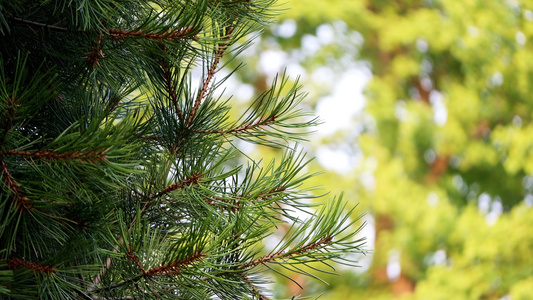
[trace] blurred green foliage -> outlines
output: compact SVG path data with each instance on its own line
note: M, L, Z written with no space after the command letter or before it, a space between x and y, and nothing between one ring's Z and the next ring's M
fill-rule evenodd
M366 109L351 121L362 130L352 135L349 128L322 139L322 143L348 143L359 149L364 158L346 174L322 176L319 183L343 190L355 202L361 202L372 218L369 226L375 228L375 242L371 265L362 270L340 270L341 274L325 291L307 284L307 295L324 294L321 299L533 299L533 1L521 0L396 0L292 0L283 7L291 8L281 16L280 25L293 20L297 26L295 32L287 36L273 30L260 44L261 49L276 49L302 56L298 60L308 74L325 67L337 74L354 66L344 62L347 55L371 68L372 78L365 88ZM323 24L336 24L342 33L329 43L324 43L311 55L305 55L305 38L319 36L318 31ZM329 91L326 84L308 76L306 87L310 90L309 103L316 105ZM243 80L260 89L261 78L243 76ZM372 176L371 184L365 184L361 178Z

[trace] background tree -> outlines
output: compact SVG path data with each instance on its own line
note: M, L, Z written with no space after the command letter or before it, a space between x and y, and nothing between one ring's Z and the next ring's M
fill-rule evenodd
M13 298L88 299L128 299L176 297L184 299L237 299L244 298L267 299L265 271L279 272L283 270L313 275L301 268L308 266L329 272L328 259L351 264L347 254L361 251L362 239L355 238L356 230L345 203L339 198L317 205L306 200L313 197L302 185L313 176L303 173L308 161L293 143L302 140L305 128L317 122L299 107L303 96L298 85L281 76L240 115L231 109L230 103L220 90L234 70L218 73L229 65L272 18L272 1L33 1L0 1L0 215L0 296ZM239 154L240 141L282 148L284 154L271 162L252 161ZM285 235L276 236L276 227L287 227ZM265 251L261 243L267 236L272 242Z
M292 8L270 32L270 37L263 37L259 65L267 50L277 54L283 64L293 69L303 69L306 86L311 86L309 101L320 111L329 105L333 122L345 115L352 123L324 137L322 143L314 145L320 162L324 162L321 168L342 155L355 158L351 169L340 168L341 176L331 177L331 181L370 210L376 231L375 250L369 270L361 274L345 273L329 287L325 299L390 299L401 295L402 299L507 299L527 299L533 276L531 259L533 218L531 151L532 81L533 67L527 58L533 54L533 3L529 1L324 1L294 0L287 4ZM355 69L367 75L358 78L367 81L364 101L359 97L358 82L353 80L348 91L337 97L363 102L365 109L348 116L339 111L350 109L349 101L330 101L338 89L338 83ZM317 294L325 290L309 288Z

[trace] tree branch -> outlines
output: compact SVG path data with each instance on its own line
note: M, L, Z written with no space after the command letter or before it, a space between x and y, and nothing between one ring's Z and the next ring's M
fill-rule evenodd
M246 197L250 197L250 195L245 196L241 195L238 195L233 198L226 198L218 197L214 196L208 199L204 199L206 203L215 207L220 207L224 209L228 209L234 212L239 211L243 207L244 203L238 200L245 199ZM260 193L254 200L259 201L264 200L268 200L278 196L273 193L280 193L286 191L285 186L279 186L268 191ZM229 205L229 208L219 203L223 203Z
M142 208L141 207L140 216L142 217L148 209L154 202L153 200L174 190L183 188L188 185L194 184L198 182L201 176L200 174L194 174L194 175L182 181L168 186L164 189L162 191L158 192L151 196L143 195L142 196L146 201ZM88 290L92 291L96 291L96 286L101 282L102 278L107 272L111 265L112 261L111 257L108 257L102 269L98 275L92 280L93 287ZM118 252L118 246L123 245L124 241L124 237L120 236L117 244L113 250L114 254ZM128 226L128 233L131 233L133 226L136 222L137 218L136 214Z
M22 260L17 258L13 258L8 261L8 268L12 270L18 269L23 267L42 273L51 274L55 272L56 271L55 267L51 266L48 266L27 261Z
M183 189L185 187L193 184L197 184L201 178L201 174L196 173L182 181L175 183L172 184L166 187L162 190L150 196L150 200L154 199L179 189Z
M104 161L108 159L105 155L108 149L102 149L86 152L74 151L76 152L69 151L62 153L57 153L53 150L26 151L12 150L3 150L0 152L4 155L18 156L22 157L26 159L34 159L55 161L58 160L71 160L86 161L94 163Z
M186 124L188 128L192 122L195 118L196 112L202 101L206 97L209 86L213 78L221 58L224 56L228 47L229 46L227 42L232 36L233 31L236 26L233 25L226 27L224 36L222 39L223 42L218 45L218 48L214 52L214 58L213 62L207 71L207 76L204 81L201 89L198 93L197 97Z
M241 274L241 277L251 286L253 293L257 296L259 300L268 300L271 299L261 294L259 290L255 284L253 284L249 278L243 274Z
M140 38L148 40L163 41L171 41L189 38L193 39L197 39L196 35L189 37L190 33L194 30L194 27L190 26L188 27L182 28L175 30L170 30L170 29L165 32L159 33L153 33L147 32L143 30L138 29L132 30L125 30L109 29L107 30L110 37L119 40L123 40L127 38Z
M62 27L37 22L16 17L11 17L11 19L20 23L21 23L29 25L33 25L46 28L46 29L51 30L63 32L66 32L70 30L68 28ZM74 31L82 31L78 29L77 29Z
M257 259L243 266L242 268L252 268L260 264L264 264L269 262L273 262L280 259L289 259L297 255L301 255L306 253L311 252L326 245L330 244L333 238L331 236L322 237L319 241L314 242L302 248L298 249L293 249L289 251L280 250L280 251L265 256Z
M271 123L275 121L277 117L273 116L267 119L259 119L252 123L244 124L239 127L227 129L209 130L203 130L195 129L194 131L196 132L212 134L234 134L242 132L247 132L253 129L259 129L262 127L267 126L271 126L270 122Z
M197 252L181 260L172 262L168 264L155 267L143 272L139 275L131 278L122 282L99 289L93 291L97 293L102 291L109 290L123 286L131 283L136 282L143 278L147 277L151 277L159 275L179 275L184 268L189 265L192 265L203 260L206 255L200 252Z
M0 154L0 160L1 172L3 181L9 188L13 194L13 200L17 203L17 207L22 213L23 209L29 210L32 206L30 201L28 197L24 194L23 190L19 188L20 184L16 181L12 177L2 156Z
M107 29L107 34L111 37L115 39L122 40L128 38L140 38L149 40L164 41L172 41L181 39L189 37L190 33L194 30L194 27L190 26L188 27L182 28L175 30L167 30L166 32L154 33L147 32L139 29L132 30L112 29ZM86 32L83 30L78 28L74 29L52 25L47 24L33 21L17 17L11 17L10 19L20 23L42 27L50 30L62 32L74 31L75 32ZM195 35L189 38L195 39L198 37Z

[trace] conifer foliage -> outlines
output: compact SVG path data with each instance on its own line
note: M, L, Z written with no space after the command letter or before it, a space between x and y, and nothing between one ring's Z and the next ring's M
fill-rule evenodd
M294 272L315 276L319 270L330 272L329 261L351 264L346 255L361 251L363 240L356 238L355 220L340 197L318 205L302 184L311 176L302 172L309 161L291 145L301 140L306 127L317 123L298 107L303 95L298 85L282 75L274 80L271 88L259 96L241 116L236 118L229 101L219 90L233 69L218 77L220 70L226 68L273 17L272 0L90 0L0 0L0 297L24 299L153 299L168 298L191 299L268 299L265 272L275 272L290 278ZM243 158L236 146L241 140L282 149L283 155L279 160L265 163ZM262 247L264 239L280 229L286 228L277 245ZM298 217L297 211L307 212L307 218Z

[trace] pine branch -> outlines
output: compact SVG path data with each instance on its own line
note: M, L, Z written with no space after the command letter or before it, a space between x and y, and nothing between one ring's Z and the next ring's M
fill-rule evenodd
M203 82L202 87L198 93L193 107L187 121L187 127L189 127L194 119L197 111L203 99L207 96L210 84L217 70L218 64L225 54L228 47L229 46L228 41L232 38L232 34L235 27L235 25L230 25L224 29L224 33L222 39L222 43L219 43L218 48L214 50L214 55L213 62L207 70L207 75Z
M4 160L3 156L0 156L0 160L1 172L3 181L8 187L11 191L13 195L13 199L17 204L17 209L21 212L24 210L30 210L32 207L32 205L28 198L20 187L20 185L11 175Z
M8 265L9 269L14 270L22 268L26 268L41 273L52 274L56 272L56 268L52 266L42 265L44 264L38 264L31 262L22 260L17 258L13 258L13 259L8 260Z
M98 289L95 289L94 292L98 293L104 291L111 290L119 287L137 282L142 279L162 275L178 276L185 267L191 266L197 263L201 262L206 255L200 252L198 252L190 255L178 261L174 261L167 264L152 268L148 270L141 269L142 273L139 275L126 280L119 283ZM134 257L132 261L133 261L139 258Z
M1 153L5 155L17 156L32 160L34 159L41 160L57 161L58 160L76 160L82 162L87 162L94 163L101 162L107 160L106 153L109 149L99 149L101 150L96 150L84 152L78 151L68 151L64 153L58 153L54 150L25 151L15 150L2 150Z
M28 25L33 25L45 28L49 30L57 31L62 32L66 32L71 30L64 27L63 27L52 25L42 23L29 20L17 17L12 17L8 19L10 19L14 20L14 21ZM75 31L81 31L79 29Z
M143 265L139 262L139 258L134 254L134 250L132 249L128 249L127 254L128 259L136 264L140 270L141 270L143 274L146 274L147 272Z
M306 255L307 253L311 253L323 248L328 245L332 243L332 236L327 236L322 238L318 241L311 243L306 246L302 248L298 248L287 251L281 250L277 252L269 254L265 256L259 258L243 266L243 268L252 268L258 265L263 264L275 262L279 260L288 260L296 256Z
M194 129L195 132L210 134L220 134L224 135L229 134L237 134L243 132L247 133L253 130L260 130L264 127L270 127L276 119L275 115L265 119L260 118L255 121L251 123L240 125L242 126L227 129L207 130L198 129Z
M182 189L193 184L197 184L200 180L202 175L198 173L194 174L192 174L192 175L179 182L175 183L172 184L166 187L162 190L156 193L149 197L150 199L154 199L160 197L178 189Z
M99 59L104 57L104 54L102 50L102 40L103 42L102 34L99 34L97 44L94 46L92 51L88 53L86 57L85 56L86 61L90 64L92 70L96 67L94 66L100 66L100 64Z
M174 41L181 40L185 38L190 39L198 39L197 35L190 36L190 33L194 31L194 27L191 26L174 30L168 30L164 32L151 32L139 29L130 30L116 29L107 29L107 35L116 40L124 40L128 38L138 38L146 40L163 41ZM38 26L50 30L62 32L94 32L92 31L85 31L79 28L73 29L37 22L17 17L11 17L11 19L22 24Z
M147 271L144 276L168 275L172 275L177 276L186 266L190 266L196 263L201 262L206 255L200 252L198 252L192 254L192 255L183 259L179 261L174 261L168 264L152 268Z
M140 195L145 199L145 203L138 214L136 214L129 224L128 229L128 233L131 233L132 230L137 221L139 216L142 217L154 202L153 200L159 197L169 193L178 189L182 189L186 186L193 184L197 184L201 176L200 174L195 174L182 181L169 185L164 189L150 196ZM94 288L100 283L104 276L110 268L112 262L112 258L108 256L104 265L98 275L93 279L92 284ZM113 250L114 253L118 252L118 247L124 245L124 237L120 236L118 241ZM91 291L95 291L97 289L92 288Z
M179 41L185 39L190 39L194 40L198 38L197 34L192 36L189 34L195 30L195 28L191 26L187 27L174 30L170 30L170 29L165 32L158 32L154 33L139 29L131 30L126 30L108 29L107 32L110 37L116 40L124 40L128 38L136 38L145 40L162 41Z
M256 285L252 283L252 282L246 275L242 274L239 275L250 285L255 296L258 297L259 300L267 300L271 299L267 297L261 294L261 293Z
M262 192L255 196L250 195L252 194L242 195L238 195L231 197L226 198L222 197L213 196L209 198L204 200L208 204L215 207L220 208L234 212L240 211L245 204L248 203L256 204L262 206L266 204L262 203L256 203L267 201L267 202L280 196L280 194L286 191L285 186L280 186L267 191Z

